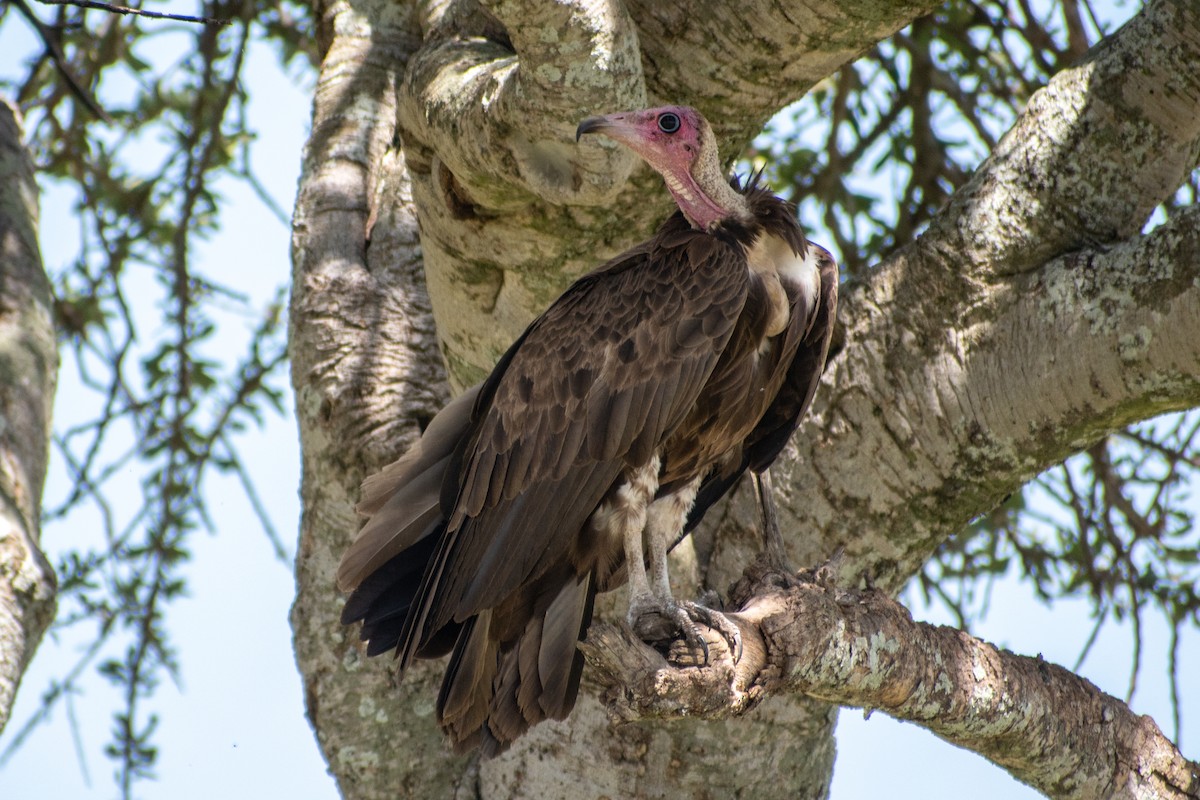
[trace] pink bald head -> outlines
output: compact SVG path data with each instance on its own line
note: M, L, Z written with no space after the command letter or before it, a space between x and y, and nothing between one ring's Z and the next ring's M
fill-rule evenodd
M658 108L591 117L582 121L577 130L577 140L585 133L599 133L627 146L660 172L680 175L689 173L702 147L702 129L707 127L706 121L693 108L678 106L666 106Z
M584 133L600 133L630 148L661 174L680 208L695 227L705 230L728 218L745 216L747 212L742 197L730 189L721 172L715 139L707 122L697 110L685 106L666 106L645 110L590 117L581 122L577 130L577 141Z

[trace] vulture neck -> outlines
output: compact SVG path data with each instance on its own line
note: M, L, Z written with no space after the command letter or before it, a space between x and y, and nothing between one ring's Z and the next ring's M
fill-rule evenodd
M749 223L753 217L745 197L732 187L721 169L718 159L715 139L707 129L703 145L692 169L681 178L666 174L666 183L680 209L693 227L703 231L710 232L723 222L730 221Z

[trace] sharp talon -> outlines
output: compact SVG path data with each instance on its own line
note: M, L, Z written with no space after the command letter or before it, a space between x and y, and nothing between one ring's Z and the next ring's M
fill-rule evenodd
M706 664L710 663L710 652L706 641L693 625L684 627L684 633L689 645L693 650L698 648L703 654L702 664Z
M681 603L688 611L691 619L701 622L721 635L726 642L733 660L736 664L741 658L743 652L740 631L736 624L720 612L692 602Z
M630 624L638 636L670 657L673 662L682 666L700 666L713 663L708 643L696 626L701 623L722 637L734 662L739 662L743 652L740 631L735 623L720 612L692 602L677 602L669 599L656 606L641 606L635 611L631 609ZM687 653L681 654L682 645L686 645ZM702 656L698 661L696 654Z
M688 608L671 600L666 600L657 605L640 606L636 611L631 608L630 623L636 634L645 641L666 654L674 650L673 644L683 643L690 650L688 662L700 665L709 663L710 655L707 643L696 627ZM701 654L697 660L695 654Z

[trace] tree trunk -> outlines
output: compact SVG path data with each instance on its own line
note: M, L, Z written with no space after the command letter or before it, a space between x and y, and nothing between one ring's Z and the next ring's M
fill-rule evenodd
M37 240L37 189L31 156L23 146L19 115L15 107L0 98L0 731L7 723L19 681L55 612L55 573L39 551L41 494L46 471L51 413L58 362L52 318L50 286L42 266Z
M338 617L333 568L358 525L352 512L361 479L400 453L449 391L435 348L440 348L457 388L478 381L526 323L574 277L649 233L671 202L659 179L619 150L571 143L581 117L664 101L694 104L712 121L727 155L736 154L769 117L816 82L933 5L830 3L800 11L791 3L615 3L503 1L431 7L364 0L324 8L321 38L326 47L295 218L291 354L304 455L303 516L294 622L310 717L346 797L579 797L703 796L822 797L832 771L834 706L797 696L775 697L737 720L673 720L610 727L591 677L569 721L538 726L505 756L483 763L447 755L432 716L440 665L418 665L398 686L387 658L366 661ZM1016 129L917 243L891 257L843 303L849 336L776 483L786 484L789 543L801 563L816 563L842 545L848 552L838 578L849 586L865 575L887 591L901 587L940 542L1044 467L1116 426L1200 401L1195 239L1199 214L1183 214L1150 238L1135 236L1146 216L1195 167L1200 152L1197 20L1193 4L1153 3L1132 23L1033 99ZM751 511L735 502L678 552L679 570L721 591L742 572L758 545ZM1080 249L1095 241L1118 243L1106 250ZM600 615L623 601L606 597Z

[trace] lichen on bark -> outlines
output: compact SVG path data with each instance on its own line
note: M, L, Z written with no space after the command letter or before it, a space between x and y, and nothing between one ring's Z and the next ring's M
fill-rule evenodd
M563 8L516 2L430 4L332 3L322 33L331 44L323 67L296 220L292 355L305 452L304 515L295 624L311 717L347 796L392 797L397 789L432 796L573 796L582 781L617 796L645 796L717 787L761 796L822 796L831 774L833 709L818 702L777 698L736 722L610 726L591 688L567 722L538 726L505 757L480 765L446 756L431 716L437 668L415 670L397 687L386 662L366 662L337 623L332 568L353 531L358 480L399 453L446 394L437 345L458 388L475 382L561 285L647 234L670 207L657 177L614 149L574 147L569 138L580 116L663 100L697 105L713 121L726 152L737 152L779 107L933 4L811 3L802 18L793 4L760 2L736 9L715 1L688 9L635 0L589 5L578 29ZM845 586L867 577L885 591L899 588L942 541L1045 465L1131 418L1196 403L1196 307L1195 213L1185 214L1145 237L1135 235L1146 214L1196 162L1196 82L1178 65L1198 60L1195 13L1186 4L1158 2L1030 104L1018 127L916 244L891 256L845 298L846 341L779 476L792 555L802 564L817 563L843 545ZM744 500L712 513L693 551L706 585L722 589L739 574L757 546L753 512ZM1130 91L1164 70L1178 74L1170 97ZM1145 176L1141 142L1152 142L1160 172ZM1173 26L1168 47L1156 47L1165 26ZM772 74L762 66L771 58L785 66Z

